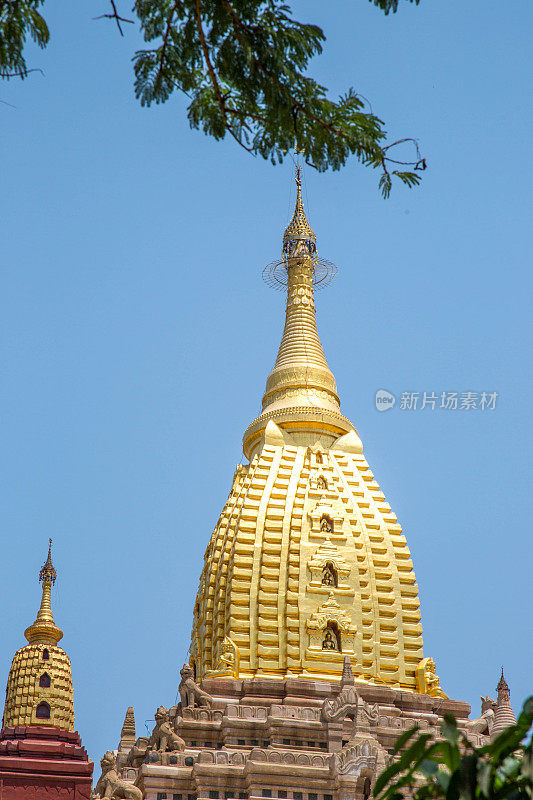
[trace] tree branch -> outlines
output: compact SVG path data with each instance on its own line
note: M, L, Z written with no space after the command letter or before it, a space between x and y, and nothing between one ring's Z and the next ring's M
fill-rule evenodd
M33 72L40 72L44 77L44 71L40 68L31 68L29 69L25 69L18 72L10 73L5 73L0 70L0 78L8 78L17 77L24 78L29 74Z
M102 14L92 19L96 20L104 18L111 19L115 20L119 31L122 37L124 35L123 31L120 23L126 23L133 24L134 21L130 19L127 19L119 15L118 10L115 3L115 0L109 0L112 8L112 13Z

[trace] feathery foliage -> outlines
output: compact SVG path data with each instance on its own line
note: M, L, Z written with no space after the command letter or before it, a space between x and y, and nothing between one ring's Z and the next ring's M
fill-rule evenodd
M373 113L366 100L352 88L335 100L328 97L326 88L308 74L310 58L322 52L326 36L318 26L293 19L289 5L280 0L134 0L133 8L147 47L134 54L135 93L143 106L166 102L175 91L185 92L190 101L187 112L190 125L219 140L230 135L243 149L278 164L292 151L297 150L304 155L306 162L320 171L341 169L352 155L363 164L380 171L379 188L385 197L389 197L394 177L410 187L418 185L426 165L414 138L388 143L384 122ZM27 74L23 50L27 32L43 47L49 39L46 24L35 8L44 0L0 0L0 35L6 43L0 51L0 70L14 69L22 77ZM133 22L120 15L115 0L110 0L111 12L100 16L114 20L123 36L122 23ZM399 0L369 0L386 14L397 11ZM413 155L406 161L391 157L391 149L401 144L410 148Z
M0 0L0 77L6 79L17 77L24 79L30 71L27 67L23 51L28 36L43 49L49 41L49 32L46 22L37 9L43 4L44 0Z
M414 141L416 159L404 165L390 158L383 122L367 109L365 101L351 88L336 101L327 97L325 88L306 73L310 59L322 51L325 35L318 26L293 19L288 6L274 0L136 0L134 7L146 42L156 42L155 47L138 51L134 56L135 92L143 105L165 102L176 89L185 92L190 99L188 114L190 125L217 139L230 135L248 151L278 164L294 149L304 154L306 162L319 170L340 169L353 154L361 163L382 170L379 185L384 196L389 196L394 175L409 186L418 185L425 164ZM384 10L394 10L394 3L389 0L379 0ZM409 166L410 170L392 169L390 165Z

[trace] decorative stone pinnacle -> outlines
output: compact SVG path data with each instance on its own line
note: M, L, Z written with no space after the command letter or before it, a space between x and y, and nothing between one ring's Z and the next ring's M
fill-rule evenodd
M121 732L121 736L122 738L129 735L135 737L135 724L134 709L130 706L127 710Z
M344 658L342 675L341 680L341 689L347 686L355 686L355 681L351 665L350 657L346 656Z
M497 685L497 689L498 693L502 692L506 692L510 698L510 690L504 676L504 669L502 665L501 670L501 676L499 681Z
M498 693L494 719L494 723L491 735L493 739L501 733L507 727L516 723L516 718L510 703L510 690L504 676L503 668L502 666L501 676L497 686Z
M128 752L135 743L136 739L135 719L133 707L129 706L127 710L121 732L118 748L119 752Z

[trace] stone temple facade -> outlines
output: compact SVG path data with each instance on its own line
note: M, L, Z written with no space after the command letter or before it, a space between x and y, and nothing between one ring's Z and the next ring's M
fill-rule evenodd
M246 463L237 467L229 496L207 547L195 604L189 657L181 672L180 703L170 708L161 705L155 713L155 726L151 736L136 738L133 709L128 709L118 748L105 754L94 797L127 797L150 800L209 800L276 798L291 800L361 800L369 796L375 776L388 762L396 737L415 723L438 736L441 717L449 711L476 742L487 741L499 713L493 700L484 697L480 719L469 721L469 704L449 699L441 687L433 659L424 654L418 588L406 539L363 454L363 445L352 423L341 412L335 379L327 363L316 327L314 287L328 267L317 255L316 237L304 214L298 168L296 207L283 237L282 259L270 268L270 278L287 286L285 326L275 365L267 379L261 414L247 427L242 441Z
M132 752L119 749L119 763L124 765L124 771L150 800L194 800L202 798L290 798L294 800L348 800L368 796L376 773L385 767L397 736L416 722L425 730L438 734L438 725L443 712L452 712L464 723L471 708L466 704L368 684L356 685L348 656L341 682L293 678L256 678L252 679L206 678L201 684L211 697L204 705L171 709L168 717L184 743L183 749L139 752L139 763ZM149 742L140 740L141 749Z

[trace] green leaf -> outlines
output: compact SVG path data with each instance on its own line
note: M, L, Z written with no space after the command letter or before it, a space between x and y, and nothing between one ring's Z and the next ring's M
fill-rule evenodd
M436 777L437 782L444 791L446 793L450 784L451 774L439 767Z
M449 784L448 785L445 796L446 800L459 800L460 794L460 783L461 783L459 770L455 770L450 776Z
M493 773L492 766L484 761L478 760L477 769L477 781L481 791L482 795L488 798L491 794L491 786L493 778Z
M462 756L458 772L459 780L459 797L463 800L474 800L476 795L477 773L477 765L478 759L475 754Z
M460 732L458 731L456 721L453 715L445 714L443 718L443 722L441 725L441 731L446 740L452 744L456 744L460 737Z
M525 749L522 761L521 768L521 773L523 777L533 785L533 750L531 742Z
M429 778L437 775L439 768L438 764L433 760L429 758L425 758L420 762L418 769L420 773Z

